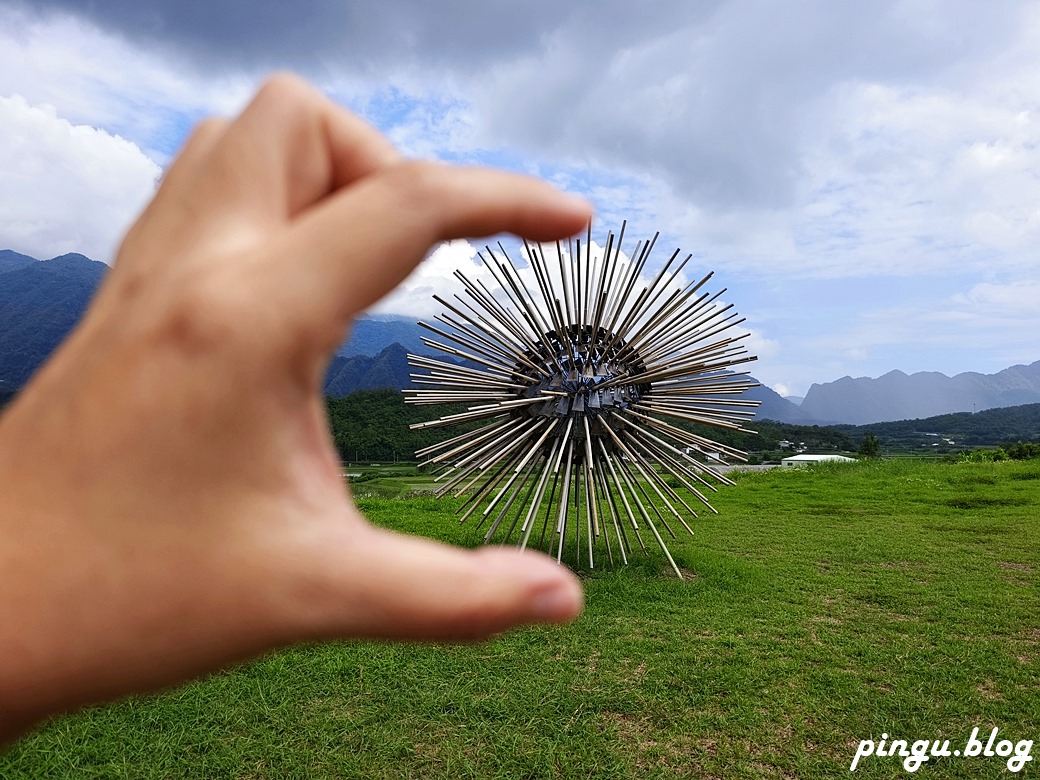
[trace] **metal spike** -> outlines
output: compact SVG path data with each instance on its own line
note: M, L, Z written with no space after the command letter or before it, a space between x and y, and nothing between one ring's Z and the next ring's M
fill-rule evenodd
M409 354L415 387L406 391L408 404L467 403L467 410L410 426L417 430L466 423L478 427L418 451L424 465L438 469L439 495L466 495L460 523L476 515L486 543L518 533L517 546L527 548L542 514L539 540L558 560L592 568L605 560L596 549L602 540L608 564L627 563L632 551L628 532L647 553L641 530L648 527L676 576L683 576L657 525L675 539L667 514L693 534L687 519L697 515L684 496L691 496L714 512L704 493L731 482L719 469L688 454L694 448L738 461L746 455L683 428L695 422L743 432L757 402L737 397L756 383L737 368L755 359L747 353L735 328L744 322L715 294L703 290L712 273L686 283L679 277L694 255L674 251L647 283L643 276L660 235L636 242L632 259L623 255L627 222L616 235L609 231L600 250L593 251L591 227L577 240L555 243L556 262L548 262L543 245L524 242L521 252L529 267L522 272L502 243L478 254L498 290L455 271L464 295L453 295L454 304L435 296L446 312L421 325L438 338L423 337L424 344L450 357L447 361Z

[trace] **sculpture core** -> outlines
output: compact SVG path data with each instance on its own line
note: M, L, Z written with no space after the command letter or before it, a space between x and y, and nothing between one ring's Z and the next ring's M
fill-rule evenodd
M527 354L540 370L525 372L523 363L516 367L519 373L524 373L538 382L522 390L521 397L544 399L543 403L533 405L526 410L528 415L554 419L587 417L596 424L600 415L613 410L628 408L640 399L650 386L640 386L639 377L645 370L641 360L622 340L600 328L593 332L589 326L580 330L572 326L560 341L559 334L547 333L536 343L537 352Z

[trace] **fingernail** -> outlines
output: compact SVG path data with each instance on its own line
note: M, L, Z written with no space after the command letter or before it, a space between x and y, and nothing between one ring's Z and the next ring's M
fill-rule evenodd
M575 583L564 581L539 592L533 599L533 616L538 620L548 622L562 622L571 620L580 613L583 601L582 589Z
M558 191L561 203L567 207L576 211L584 211L591 212L593 207L590 201L579 195L563 191Z

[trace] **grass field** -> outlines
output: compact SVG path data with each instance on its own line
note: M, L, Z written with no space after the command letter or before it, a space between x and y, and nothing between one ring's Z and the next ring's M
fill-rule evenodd
M945 464L903 460L747 474L717 496L721 517L701 515L695 536L669 545L689 580L670 578L663 557L639 558L629 568L585 574L588 604L584 615L570 627L524 629L477 646L401 646L349 643L291 649L157 698L134 700L57 721L0 756L0 778L660 778L826 778L846 775L861 739L950 740L950 750L962 747L975 726L985 737L997 726L1001 739L1040 741L1040 462ZM476 544L478 532L453 520L451 503L428 498L361 497L364 511L378 523L463 544ZM1002 757L930 759L916 774L936 778L1011 776ZM854 777L906 777L900 757L862 758ZM1018 777L1039 776L1040 747ZM378 495L397 495L385 479Z

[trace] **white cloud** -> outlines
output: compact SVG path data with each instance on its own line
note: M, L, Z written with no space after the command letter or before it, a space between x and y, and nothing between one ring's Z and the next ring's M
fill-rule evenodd
M0 97L0 242L4 247L47 258L68 252L79 252L96 259L110 261L123 231L151 196L161 169L133 143L93 127L73 124L58 115L52 106L31 106L23 97Z
M1040 176L1040 123L1033 121L1040 92L1040 6L1011 4L981 14L970 4L880 3L869 6L810 2L781 6L749 0L732 0L692 19L677 13L672 26L641 30L613 47L579 33L576 20L550 31L526 54L496 63L471 89L477 138L507 140L534 155L554 154L597 176L610 169L618 186L592 189L612 216L623 206L706 253L713 264L758 280L784 276L848 278L1020 267L1032 262L1030 248L1040 240Z
M695 254L691 276L715 268L754 329L755 375L796 392L836 374L877 375L890 369L989 370L1036 357L1036 262L1040 245L1040 4L918 0L853 4L806 0L780 5L763 0L719 0L705 3L647 2L636 12L618 2L558 4L502 10L493 4L454 4L449 8L405 0L354 6L320 0L293 7L260 3L255 13L238 0L212 0L203 25L188 4L159 0L84 4L68 0L40 0L46 12L0 0L0 96L23 95L30 106L55 105L49 123L100 129L95 147L126 138L160 165L198 115L233 112L255 87L261 67L301 57L311 78L383 129L410 155L499 165L539 175L596 200L598 231L629 219L629 236L663 233L654 259L660 264L676 245ZM456 292L455 267L492 283L465 241L440 248L378 311L429 317L441 310L429 295ZM39 185L57 193L67 248L96 253L99 242L49 169ZM25 241L37 241L30 224L51 221L55 205L30 186L32 201L12 204L6 188L2 208L18 208ZM22 158L0 148L7 183L24 159L58 160L51 136L22 138ZM100 186L79 152L72 189ZM281 20L302 13L301 27L287 32ZM507 35L483 35L497 21ZM47 252L24 243L30 255Z
M988 319L999 318L1010 318L1040 324L1040 279L1022 279L1008 284L982 283L976 285L966 292L955 295L952 299L952 304L963 312ZM1031 329L1034 336L1040 329Z
M748 330L748 336L743 342L749 353L755 356L760 360L767 360L776 356L779 350L779 342L765 337L759 332L754 330ZM754 366L751 367L752 373L754 373Z
M215 74L202 72L190 60L160 49L142 47L69 14L41 18L0 2L0 96L22 95L32 105L48 104L73 123L97 126L131 139L161 163L179 145L193 120L208 114L229 114L241 107L257 82L256 74L235 72Z
M405 314L416 319L431 319L435 315L444 312L444 308L431 297L437 294L453 303L452 293L462 294L462 285L452 275L457 270L461 270L470 279L482 281L489 285L494 283L490 273L477 258L477 248L465 239L440 244L430 254L393 292L368 310L372 313Z
M1007 104L997 95L954 94L944 90L912 90L869 84L844 87L814 151L807 156L803 216L794 222L801 235L800 251L782 265L785 272L836 277L879 275L904 276L965 271L1021 270L1032 267L1040 237L1040 177L1040 122L1029 121L1030 105L1026 102Z

